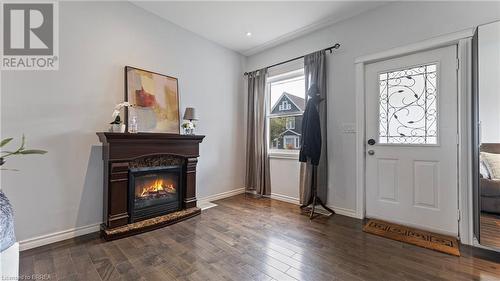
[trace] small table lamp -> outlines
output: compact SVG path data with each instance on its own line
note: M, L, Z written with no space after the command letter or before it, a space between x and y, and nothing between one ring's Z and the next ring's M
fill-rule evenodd
M193 122L191 121L195 121L198 120L198 116L197 116L195 108L191 107L187 107L185 110L183 118L183 120L189 120L189 122L185 122L182 126L184 129L185 134L193 135L195 126Z

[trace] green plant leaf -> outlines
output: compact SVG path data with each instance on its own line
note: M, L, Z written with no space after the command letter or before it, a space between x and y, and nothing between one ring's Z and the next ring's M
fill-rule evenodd
M44 150L33 149L29 149L27 150L23 150L18 153L23 154L44 154L48 152Z
M0 147L2 147L9 143L9 142L13 140L13 138L5 138L7 139L3 139L0 143Z
M23 150L25 146L25 136L23 133L22 137L22 141L21 146L19 149L19 150Z

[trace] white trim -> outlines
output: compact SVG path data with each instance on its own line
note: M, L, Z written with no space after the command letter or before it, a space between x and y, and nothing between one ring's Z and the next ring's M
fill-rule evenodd
M458 54L462 64L457 76L460 107L458 114L460 125L471 121L463 119L469 116L466 100L471 97L470 86L470 68L471 64L466 62L470 61L470 39L474 33L474 28L470 28L462 31L444 35L427 40L401 47L394 48L386 51L360 57L355 59L356 103L356 200L356 217L362 219L365 217L365 106L365 84L364 77L366 64L423 51L447 46L456 45L460 47ZM459 227L462 244L473 244L471 237L472 227L471 209L470 180L466 177L470 170L464 171L464 169L470 169L461 165L459 171L458 187L459 191L459 207L463 215L469 219L460 219ZM468 133L470 133L470 125L466 132L461 132L458 163L467 163L468 159Z
M228 191L222 192L217 194L211 195L198 199L197 198L197 203L204 204L204 203L218 200L226 198L245 193L245 188L237 188L239 189L235 189Z
M218 206L218 205L208 201L204 201L200 202L198 200L197 205L197 207L201 209L203 211L207 209L208 209Z
M268 84L281 81L294 79L304 75L304 66L303 62L297 62L293 64L291 63L287 63L282 66L287 66L282 69L281 69L273 71L269 70L268 72L268 76L266 79L266 83Z
M356 91L355 89L356 97L356 216L362 219L365 215L365 197L364 193L365 179L364 174L365 176L365 85L364 80L365 72L363 63L357 63L355 66Z
M373 54L358 57L355 59L355 63L362 63L366 64L376 62L381 60L385 60L399 56L406 55L414 53L451 45L458 44L460 40L467 38L472 37L474 33L474 28L470 28L464 30L431 38L431 39L426 40L412 44L394 48L384 51Z
M459 228L460 241L464 244L473 245L473 227L472 180L472 147L470 142L472 139L472 85L472 38L467 38L459 41L458 46L457 53L459 61L459 68L457 74L458 81L459 123L459 129L460 143L458 160L459 158L459 192L458 203L460 215Z
M358 219L362 219L363 218L359 217L356 210L346 208L331 206L327 206L330 208L337 214L341 215Z
M296 205L300 205L300 201L299 198L296 198L289 196L273 193L268 197L275 200L286 202L289 203ZM356 210L349 209L345 208L332 206L327 206L332 209L336 214L360 219L357 215ZM320 206L316 206L317 209L324 212L326 215L327 211L325 210Z
M290 203L296 205L300 205L300 201L299 198L295 198L290 196L273 193L271 193L270 198L276 200L285 202Z
M89 225L56 232L35 237L19 241L19 245L20 251L22 251L42 246L65 240L95 232L99 231L101 222Z
M295 161L299 159L299 153L297 152L281 152L271 151L268 153L268 157L271 159L280 159L295 160Z

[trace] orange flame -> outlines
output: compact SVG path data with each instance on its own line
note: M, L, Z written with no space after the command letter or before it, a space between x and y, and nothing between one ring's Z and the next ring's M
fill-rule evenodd
M175 192L175 189L172 184L167 184L169 185L164 184L164 183L162 179L156 179L153 184L149 186L145 187L142 188L142 193L141 191L140 197L142 197L146 196L150 193L155 193L161 191L171 192Z

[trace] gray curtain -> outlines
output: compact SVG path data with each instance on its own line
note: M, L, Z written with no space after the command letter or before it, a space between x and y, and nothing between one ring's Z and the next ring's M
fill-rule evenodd
M305 56L304 59L305 86L306 94L311 85L315 84L318 86L322 100L318 106L319 116L320 114L322 142L321 155L319 164L317 168L316 179L318 196L322 201L326 203L327 195L328 176L327 155L327 95L326 70L325 51L319 51ZM311 197L312 167L309 161L306 163L301 162L300 171L300 201L301 205L309 203Z
M266 134L267 130L266 125L266 81L267 69L262 69L248 74L248 91L247 144L247 151L246 176L245 180L247 190L254 191L260 195L270 195L271 191L270 182L270 163L268 157Z

